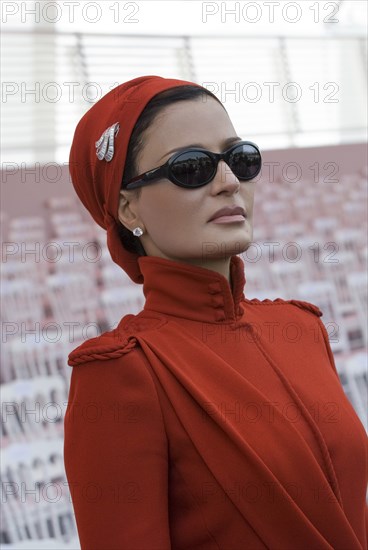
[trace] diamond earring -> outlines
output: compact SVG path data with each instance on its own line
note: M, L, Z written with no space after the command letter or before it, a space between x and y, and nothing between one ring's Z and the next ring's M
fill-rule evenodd
M138 237L139 237L143 234L143 230L139 227L137 227L133 230L133 234Z

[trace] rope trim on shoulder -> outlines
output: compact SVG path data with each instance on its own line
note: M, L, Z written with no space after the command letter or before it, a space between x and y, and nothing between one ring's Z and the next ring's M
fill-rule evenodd
M155 312L149 312L142 310L138 315L128 314L123 317L116 328L97 337L86 341L70 352L68 356L68 365L72 367L95 360L106 360L118 358L123 355L129 352L139 344L135 336L148 330L156 330L167 323L167 319Z
M288 300L288 302L292 304L302 308L308 310L318 317L322 317L323 313L318 306L309 302L300 300Z
M289 304L294 305L301 308L309 311L320 318L323 314L323 313L318 306L309 302L295 299L287 300L280 298L273 299L273 300L269 299L265 299L261 300L257 298L253 298L249 299L242 300L248 303L259 305L282 305Z
M124 343L120 343L119 345L112 346L108 346L94 350L92 349L87 352L83 351L79 351L73 352L69 354L68 361L68 365L73 366L88 362L95 360L105 360L117 358L127 353L136 346L137 341L135 337L129 337L129 340Z

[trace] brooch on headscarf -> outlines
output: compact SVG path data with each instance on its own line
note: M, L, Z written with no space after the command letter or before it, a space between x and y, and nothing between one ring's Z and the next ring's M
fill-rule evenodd
M105 130L97 142L95 142L96 154L99 160L105 159L108 163L113 158L114 152L114 139L118 132L120 127L119 123L117 122Z

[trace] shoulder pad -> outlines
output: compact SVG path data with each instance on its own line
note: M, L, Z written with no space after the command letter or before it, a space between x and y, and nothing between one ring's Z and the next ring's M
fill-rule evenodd
M108 360L113 358L117 358L130 351L136 346L137 342L135 335L144 331L157 328L167 322L165 319L158 315L152 313L146 314L143 311L136 315L128 314L122 318L117 327L110 331L106 331L99 336L86 340L72 351L68 356L68 365L72 367L94 360Z
M253 299L243 300L248 302L259 305L282 305L289 304L294 305L302 309L307 310L320 317L323 315L323 312L315 305L306 301L291 299L293 300L286 300L282 298L269 299L267 298L261 300L257 298L251 298Z
M323 316L323 312L315 305L306 301L296 300L292 299L294 300L287 300L287 302L291 304L311 312L315 315L319 317Z

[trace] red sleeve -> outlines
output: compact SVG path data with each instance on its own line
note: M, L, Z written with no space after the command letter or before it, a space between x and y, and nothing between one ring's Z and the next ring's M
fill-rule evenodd
M168 514L168 445L160 406L154 382L146 364L146 358L135 349L118 358L106 360L95 360L73 367L67 407L64 420L64 464L82 550L171 550Z

